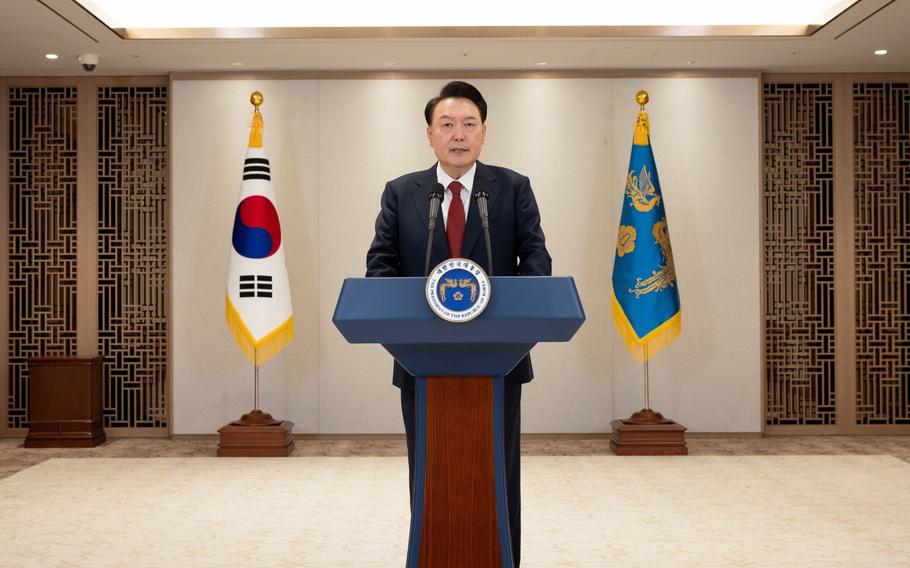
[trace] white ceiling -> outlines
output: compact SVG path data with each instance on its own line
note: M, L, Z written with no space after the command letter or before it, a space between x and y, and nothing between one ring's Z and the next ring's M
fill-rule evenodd
M0 76L49 76L86 74L78 62L78 55L91 52L101 58L94 75L136 75L201 72L321 71L488 70L548 71L557 70L758 70L766 72L910 72L910 0L862 0L809 38L618 38L410 38L250 40L123 40L71 0L0 0ZM60 54L57 61L46 60L44 56L48 51ZM874 56L874 49L888 49L886 56Z

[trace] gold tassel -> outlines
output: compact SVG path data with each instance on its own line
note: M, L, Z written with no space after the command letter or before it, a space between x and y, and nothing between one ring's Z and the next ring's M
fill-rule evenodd
M666 347L681 334L681 312L677 313L643 338L638 337L614 294L612 298L612 309L617 329L632 357L639 363L643 363L649 360Z
M636 123L634 130L633 145L645 146L649 144L649 136L650 130L648 114L644 111L640 111Z
M254 114L249 137L249 147L254 148L260 148L263 146L262 137L263 120L260 112L257 110Z
M261 365L276 355L293 340L294 335L293 326L293 314L286 321L256 343L252 335L228 297L226 295L226 318L229 329L233 332L236 341L239 347L251 364L257 364Z

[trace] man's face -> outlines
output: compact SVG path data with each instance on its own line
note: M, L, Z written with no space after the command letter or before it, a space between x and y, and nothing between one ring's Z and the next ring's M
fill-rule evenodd
M435 107L431 125L427 127L428 140L443 170L454 179L460 178L466 171L470 169L479 156L485 137L486 126L481 121L479 108L467 98L448 98L440 101Z

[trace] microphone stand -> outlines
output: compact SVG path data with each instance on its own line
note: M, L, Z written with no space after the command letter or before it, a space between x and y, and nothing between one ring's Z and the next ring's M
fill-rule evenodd
M429 276L431 255L432 245L437 222L438 215L441 203L444 197L442 184L436 183L430 189L428 193L429 205L430 209L428 223L428 237L425 256L425 276Z
M477 189L474 194L474 199L476 200L482 228L484 235L488 265L488 276L493 277L493 264L491 248L491 240L489 228L488 207L488 203L489 193L482 189Z

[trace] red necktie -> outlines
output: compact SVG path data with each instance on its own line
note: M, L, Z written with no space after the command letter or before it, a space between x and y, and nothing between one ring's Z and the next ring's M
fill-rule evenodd
M465 228L465 215L463 203L460 194L463 185L459 181L454 181L449 184L448 189L452 192L452 197L447 214L446 225L447 238L452 259L461 256L461 252Z

